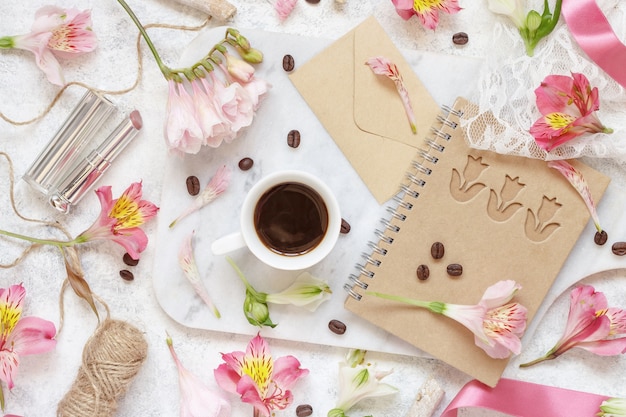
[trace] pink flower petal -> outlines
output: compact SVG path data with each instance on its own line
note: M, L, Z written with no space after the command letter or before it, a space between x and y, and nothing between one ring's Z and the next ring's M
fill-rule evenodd
M384 75L393 81L400 96L412 131L415 135L416 131L416 123L415 116L407 90L405 86L401 75L396 65L383 56L378 56L367 59L366 63L376 75Z
M23 317L17 324L7 339L7 343L13 346L13 351L21 356L44 353L52 350L56 345L56 340L54 340L56 333L55 325L51 322L37 317Z
M602 231L593 198L591 192L583 175L570 164L567 161L559 160L557 161L549 161L548 166L557 170L566 178L582 198L594 222L595 226L598 231Z
M276 0L274 4L275 9L278 14L280 20L283 21L288 17L289 17L296 5L296 0Z

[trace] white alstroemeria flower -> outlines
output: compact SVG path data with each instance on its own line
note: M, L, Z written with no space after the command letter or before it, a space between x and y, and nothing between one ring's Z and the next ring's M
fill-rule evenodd
M525 25L526 15L522 0L488 0L488 7L490 11L497 14L501 14L509 17L513 22L518 29Z
M327 417L346 417L345 413L361 400L368 398L388 395L396 393L398 389L380 381L386 376L393 372L391 371L376 372L375 368L376 364L364 364L365 351L357 349L351 349L345 360L339 364L339 396L336 407L328 412Z
M307 272L302 272L289 287L279 293L271 294L267 294L265 302L277 304L290 304L305 308L310 311L315 311L320 304L330 298L332 292L327 283L313 276Z

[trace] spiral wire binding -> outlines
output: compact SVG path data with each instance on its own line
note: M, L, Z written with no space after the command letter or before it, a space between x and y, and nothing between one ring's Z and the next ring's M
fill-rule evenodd
M428 163L434 165L438 163L440 158L430 152L432 150L442 153L445 151L445 146L437 142L436 137L448 142L452 136L440 128L447 126L453 129L458 128L458 123L448 118L450 114L461 118L464 112L445 105L442 108L442 113L437 116L436 121L440 123L441 127L432 127L431 132L435 135L435 139L425 139L425 148L418 150L416 156L421 157L421 161L413 160L411 166L416 172L408 172L406 176L409 183L400 185L400 192L392 198L397 204L394 208L390 206L385 209L391 214L389 218L381 218L380 223L384 226L383 230L375 229L374 234L379 238L378 242L368 241L368 245L371 250L370 254L364 251L361 255L366 264L359 263L355 264L358 274L350 274L347 281L343 287L347 294L359 302L363 297L354 288L367 289L369 284L362 278L375 279L375 272L367 267L378 268L384 262L381 258L387 255L388 251L385 245L389 246L393 245L394 239L390 234L396 234L400 232L401 228L393 219L403 223L408 215L402 212L412 210L414 203L407 200L408 196L417 199L421 193L412 187L425 187L427 180L421 177L431 175L432 169L424 164Z

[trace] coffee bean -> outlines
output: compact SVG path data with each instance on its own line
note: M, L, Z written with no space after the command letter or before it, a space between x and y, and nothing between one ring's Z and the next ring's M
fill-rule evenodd
M123 256L123 261L126 265L131 266L135 266L139 263L139 259L134 259L127 253L126 252Z
M187 177L186 182L187 190L190 195L194 196L200 193L200 186L199 179L195 176L191 176Z
M243 171L247 171L248 170L253 166L254 162L251 158L247 157L245 157L240 160L238 164L239 168Z
M350 232L351 228L350 224L344 219L342 218L340 231L342 234L346 234Z
M626 255L626 242L617 242L612 245L612 251L615 255L622 256Z
M307 404L301 404L303 405L298 405L296 409L296 416L299 417L307 417L312 415L313 411L313 409L311 405Z
M127 270L120 270L119 275L120 273L120 277L127 281L130 281L134 280L134 275L131 271Z
M331 331L336 334L340 335L344 334L347 328L345 324L338 320L334 319L329 321L328 326Z
M458 264L449 264L446 269L448 274L449 275L455 277L462 275L463 271L463 269L462 265Z
M308 3L315 4L319 3L320 0L306 0Z
M453 35L452 39L454 44L459 45L464 45L468 43L469 38L467 33L463 32L458 32Z
M429 278L430 273L429 268L427 265L422 264L417 267L417 271L416 271L418 279L421 280L425 280Z
M443 258L445 252L445 248L442 242L436 242L432 244L431 249L431 256L435 259L439 259Z
M289 131L288 135L287 136L287 142L289 146L293 148L297 148L300 144L301 136L299 131L294 129L294 130Z
M283 58L282 65L283 65L283 69L287 72L289 72L293 70L295 66L295 62L293 56L289 54L285 54Z
M607 242L608 238L607 232L603 230L600 232L596 232L594 236L594 242L598 245L603 245Z

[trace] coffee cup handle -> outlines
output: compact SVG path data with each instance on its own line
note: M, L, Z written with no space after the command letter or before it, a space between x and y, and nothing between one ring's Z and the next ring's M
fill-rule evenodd
M211 250L214 255L223 255L229 253L246 246L246 244L241 233L242 232L235 232L224 236L218 239L211 244Z

